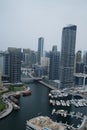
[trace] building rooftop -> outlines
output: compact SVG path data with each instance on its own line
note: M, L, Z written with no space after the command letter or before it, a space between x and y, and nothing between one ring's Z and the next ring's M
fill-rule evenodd
M76 30L77 28L77 26L75 25L70 24L67 26L63 28L65 29Z
M30 130L64 130L65 129L65 125L64 127L63 124L55 122L52 121L49 117L45 116L46 117L42 116L40 116L38 117L32 118L31 120L27 121L27 129L25 130L29 130L29 128L33 128Z

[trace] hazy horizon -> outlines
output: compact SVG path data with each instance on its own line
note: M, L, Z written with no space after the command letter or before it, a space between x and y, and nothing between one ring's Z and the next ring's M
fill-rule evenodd
M87 19L86 15L87 9L87 0L0 0L0 46L0 50L5 50L9 47L28 48L32 49L33 50L37 50L38 42L38 38L40 37L44 37L44 49L47 50L51 50L53 45L57 45L59 52L61 48L61 46L62 28L67 25L69 24L73 24L77 25L76 47L76 50L80 50L84 51L87 50L86 46L87 40L86 36L87 32Z

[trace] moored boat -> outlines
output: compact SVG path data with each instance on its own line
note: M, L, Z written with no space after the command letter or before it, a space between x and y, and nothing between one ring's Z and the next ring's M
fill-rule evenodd
M16 98L20 98L20 94L21 96L20 92L16 92L13 96Z
M27 90L21 93L23 94L21 95L26 96L31 95L32 91L31 93L31 90Z
M15 103L18 103L18 100L13 96L9 96L9 99Z

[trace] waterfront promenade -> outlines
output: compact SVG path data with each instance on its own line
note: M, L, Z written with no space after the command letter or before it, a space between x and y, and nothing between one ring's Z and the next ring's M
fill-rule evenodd
M10 96L14 95L16 93L14 92L9 92L2 95L2 96L4 103L5 101L6 106L5 110L3 110L0 114L0 119L1 119L7 116L12 112L13 108L17 107L15 108L19 109L21 108L9 99L7 98ZM24 91L20 91L20 94L25 91L27 90L26 88Z
M8 100L8 96L10 96L10 95L14 95L15 93L14 92L10 92L10 93L3 94L2 98L3 98L4 102L6 103L7 107L5 110L0 113L0 119L1 119L7 116L8 115L12 112L14 106L13 103ZM53 90L57 90L57 88L53 86L50 85L50 84L48 84L42 81L38 81L39 83L51 89L53 89ZM22 92L26 91L24 90L24 91L21 91L21 94ZM26 89L27 90L27 89ZM6 99L7 98L7 99Z
M28 87L29 88L25 88L25 90L23 90L15 92L9 92L2 95L2 98L6 105L5 111L4 109L0 114L0 119L4 118L5 117L11 113L14 107L14 109L20 109L20 107L12 101L9 99L7 98L10 96L12 96L18 93L19 93L19 95L23 93L24 92L28 91L30 88Z
M6 100L5 102L7 106L7 108L3 111L0 113L0 119L1 119L5 117L11 113L13 109L13 105L8 101Z

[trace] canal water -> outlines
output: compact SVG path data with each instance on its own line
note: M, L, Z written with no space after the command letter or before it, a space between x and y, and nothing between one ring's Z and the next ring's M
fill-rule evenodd
M20 97L19 102L20 110L16 111L13 111L10 115L5 118L1 120L0 121L0 130L26 130L26 121L32 118L40 115L47 116L51 117L53 120L65 122L67 121L70 125L72 122L75 123L73 119L70 117L64 118L60 116L56 116L56 117L51 115L51 114L53 107L49 105L49 101L48 94L50 90L50 89L38 83L31 83L33 84L29 84L29 88L30 87L32 91L32 95L23 97L23 96ZM76 112L80 111L85 114L87 114L86 109L85 107L80 108L82 109L76 108L73 106L68 107L64 108L69 111L70 113L70 111L74 111ZM59 107L58 109L60 109Z

